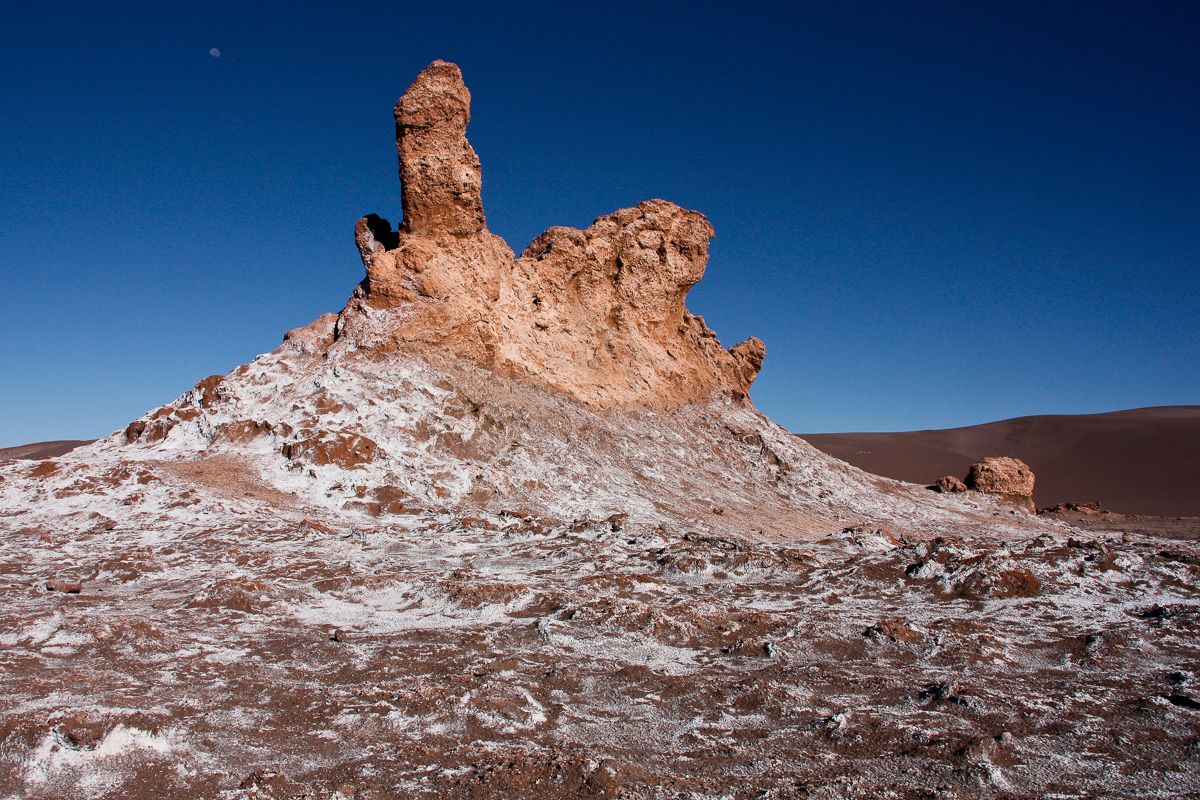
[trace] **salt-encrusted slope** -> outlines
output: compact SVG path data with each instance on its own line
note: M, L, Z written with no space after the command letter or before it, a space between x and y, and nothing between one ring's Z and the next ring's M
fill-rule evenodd
M379 354L335 343L322 353L305 352L310 329L293 335L283 346L224 377L208 378L173 404L151 412L111 438L80 451L79 459L111 458L141 461L236 457L253 466L269 484L328 511L390 515L420 510L464 513L507 511L563 521L626 514L639 524L698 524L754 537L808 538L853 525L880 525L916 538L988 527L999 534L1037 524L980 495L961 498L934 495L921 488L869 475L823 454L775 425L747 404L723 396L671 410L597 410L537 384L491 372L448 355L440 363L396 353ZM393 311L370 312L385 330Z
M456 66L437 61L419 76L395 108L404 218L397 232L378 216L363 217L355 231L367 276L344 310L288 334L283 347L223 377L209 377L170 406L157 409L79 457L147 460L237 457L270 485L331 512L393 515L416 511L507 511L559 520L627 514L639 524L698 524L750 536L811 537L852 525L883 525L915 537L992 524L1028 526L1028 520L981 497L946 498L860 472L813 449L757 413L746 395L765 354L756 338L725 351L707 326L683 305L687 291L703 275L712 228L702 215L656 199L599 219L585 231L553 227L534 241L519 259L487 229L480 199L480 163L465 137L470 98Z

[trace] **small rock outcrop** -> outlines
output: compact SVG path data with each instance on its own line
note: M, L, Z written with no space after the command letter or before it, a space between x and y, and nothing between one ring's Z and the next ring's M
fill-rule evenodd
M378 214L361 218L354 230L367 275L336 323L337 339L373 351L434 349L467 358L487 368L538 381L596 408L671 407L724 392L743 400L763 363L765 345L753 338L726 350L701 318L688 312L684 298L704 273L713 228L702 214L656 199L599 218L585 230L554 226L536 238L517 259L504 241L487 230L482 207L480 162L465 137L471 99L456 65L437 61L419 75L395 109L403 217L396 230Z
M968 491L967 485L957 478L952 476L946 476L939 479L932 485L927 487L935 492L944 493L964 493Z
M1105 509L1099 501L1092 502L1072 503L1062 503L1039 510L1038 514L1078 514L1086 516L1111 515L1113 512Z
M985 493L1004 495L1017 498L1032 498L1034 487L1035 477L1028 465L1018 459L1006 457L985 457L972 466L965 482L968 489Z

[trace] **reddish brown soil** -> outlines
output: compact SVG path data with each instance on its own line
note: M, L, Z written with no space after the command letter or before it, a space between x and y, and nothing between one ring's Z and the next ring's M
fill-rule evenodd
M0 460L17 459L40 459L60 456L76 448L90 443L95 440L59 440L22 445L6 448L0 448Z

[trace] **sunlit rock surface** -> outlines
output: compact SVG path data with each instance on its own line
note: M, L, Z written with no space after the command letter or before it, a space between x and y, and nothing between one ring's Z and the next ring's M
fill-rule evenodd
M713 229L703 215L657 199L599 218L585 231L555 226L536 238L517 260L502 239L487 231L482 208L480 162L465 137L470 97L456 65L436 61L415 80L395 109L404 219L396 232L380 215L368 215L357 223L354 235L368 275L342 315L338 335L365 349L419 351L428 344L488 368L535 380L595 408L669 408L723 394L742 400L762 365L764 346L756 338L726 351L700 318L686 311L685 295L703 276ZM368 323L364 319L379 310L391 310Z

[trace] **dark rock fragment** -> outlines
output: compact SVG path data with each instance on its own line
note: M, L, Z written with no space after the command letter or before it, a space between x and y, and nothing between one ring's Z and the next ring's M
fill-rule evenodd
M1200 710L1200 701L1176 691L1166 696L1166 699L1175 706L1192 710Z
M969 699L959 692L953 684L945 682L938 682L927 685L918 695L921 700L937 702L944 702L966 707L970 705Z
M968 491L967 486L960 480L953 476L946 476L939 479L933 484L928 487L930 490L941 493L964 493Z

